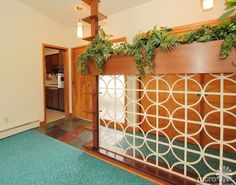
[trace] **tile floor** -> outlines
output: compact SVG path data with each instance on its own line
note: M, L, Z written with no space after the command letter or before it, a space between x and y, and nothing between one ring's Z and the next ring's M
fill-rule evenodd
M63 142L78 148L82 148L83 145L92 142L92 133L91 129L92 127L92 123L88 121L83 120L73 117L69 118L64 118L50 123L43 127L37 128L36 130L44 134L59 140Z
M58 120L65 118L65 113L61 111L57 111L52 109L48 109L47 107L46 112L46 123L50 123L55 121Z

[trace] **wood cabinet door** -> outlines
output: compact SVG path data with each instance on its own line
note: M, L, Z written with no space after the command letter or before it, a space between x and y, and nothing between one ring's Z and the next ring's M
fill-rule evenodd
M63 89L59 89L59 105L58 109L64 111L64 87Z
M59 53L58 57L59 65L60 66L64 66L64 51L60 50Z
M94 90L93 88L96 81L96 78L93 76L82 76L78 68L77 64L77 60L80 55L84 50L85 52L86 47L80 47L78 48L72 49L72 109L73 115L83 119L90 120L92 120L92 114L88 112L91 111L92 107L92 94Z
M58 66L59 64L59 54L52 54L54 55L50 55L51 59L52 66Z
M55 89L51 90L52 96L52 108L58 109L59 104L59 100L58 102L59 99L58 94L58 89L53 90Z
M46 72L47 74L52 72L51 69L52 65L51 61L51 57L50 56L46 56L45 58L46 66Z
M47 89L46 90L46 107L50 108L51 106L52 108L52 94L51 90Z

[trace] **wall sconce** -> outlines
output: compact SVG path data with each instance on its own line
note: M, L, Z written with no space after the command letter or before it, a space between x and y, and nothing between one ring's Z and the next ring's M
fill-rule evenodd
M203 10L208 10L213 8L214 6L214 0L202 0L202 6Z

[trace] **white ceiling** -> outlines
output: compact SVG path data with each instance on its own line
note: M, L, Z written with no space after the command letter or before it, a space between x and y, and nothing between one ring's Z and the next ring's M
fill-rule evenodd
M82 18L90 15L89 6L88 6L80 0L18 0L48 17L60 23L69 28L74 27L79 18ZM147 2L152 1L153 0L101 0L99 7L99 11L109 17L109 15L116 13L121 11ZM79 13L75 9L76 5L82 5L85 9L84 11Z

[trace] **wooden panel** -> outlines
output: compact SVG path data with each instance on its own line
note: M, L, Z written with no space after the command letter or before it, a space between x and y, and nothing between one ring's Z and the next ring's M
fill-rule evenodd
M107 17L101 13L98 13L98 15L92 15L84 18L81 20L87 23L91 24L92 19L96 18L97 19L99 20L97 21L101 21L107 19Z
M52 107L52 94L51 90L47 89L46 90L46 107Z
M91 5L94 0L81 0L84 2L89 5ZM100 1L101 0L97 1L100 2Z
M59 105L58 109L64 111L64 105L65 107L64 102L64 88L62 89L57 90L60 92L58 92L59 94Z
M220 97L219 93L221 92L220 84L220 80L216 80L208 84L206 90L209 93L206 95L206 101L203 99L197 104L192 108L199 113L203 119L207 114L207 117L203 122L213 124L213 126L205 126L206 130L202 130L200 133L195 135L194 138L203 146L204 146L215 141L212 138L220 140L220 127L221 119L220 112L216 112L208 115L208 113L214 110L212 106L219 108L221 107L220 102ZM146 120L142 123L141 127L145 132L149 132L152 128L151 126L156 127L156 118L150 117L147 115L156 115L156 106L150 106L154 103L150 101L150 99L155 102L157 101L155 92L147 92L148 99L145 95L141 102L141 104L147 112ZM160 129L167 127L163 130L169 138L173 138L180 135L177 131L184 133L185 129L184 122L178 121L173 120L173 124L168 125L169 121L165 119L159 118L158 121L158 125ZM188 81L188 86L192 92L193 91L197 92L201 90L196 83L202 84L202 88L207 83L215 78L211 75L207 74L200 74L193 77L195 82L191 80ZM167 101L166 100L168 97L168 93L162 93L158 92L158 102L162 102L166 101L163 106L165 106L171 115L174 110L180 107L171 97ZM234 126L236 119L233 115L236 114L236 108L229 110L232 114L224 112L223 119L224 126ZM236 84L229 80L224 80L224 92L232 93L236 93ZM223 99L224 103L224 108L230 108L236 105L236 97L230 96L225 95ZM145 87L148 83L147 90L156 90L157 88L155 79L150 83L151 77L147 76L141 79ZM234 140L236 134L235 130L224 128L224 141L230 141ZM188 122L187 130L188 134L196 133L200 129L200 125ZM166 75L163 79L171 85L180 78L176 75ZM192 111L189 110L187 114L187 120L191 120L201 122L201 121L198 115ZM188 94L187 99L189 104L193 104L199 100L199 96L196 94ZM182 104L184 104L185 99L184 94L173 93L174 99ZM160 106L158 106L158 115L164 117L169 117L168 112ZM176 115L176 113L171 117L180 119L185 120L185 115L184 111L179 111ZM164 82L159 80L158 85L158 89L163 90L169 90ZM184 82L177 85L174 91L184 91ZM225 152L235 153L236 152L226 146L224 149ZM210 148L219 150L220 145L211 145ZM236 74L229 78L235 81L236 79ZM189 143L195 144L192 140L188 140ZM236 147L236 143L235 142L230 145ZM218 95L212 94L208 94L211 93L218 93ZM180 138L179 141L183 141L183 138ZM151 132L152 134L156 134L156 132ZM162 136L164 134L158 133ZM174 129L173 125L176 127ZM210 139L209 135L212 137ZM142 94L139 96L142 97Z
M103 67L103 75L125 75L138 74L136 70L134 57L128 56L112 56L110 60L105 63ZM99 75L97 71L96 67L93 61L91 61L88 68L88 75Z
M194 43L186 45L182 45L177 47L173 50L169 52L164 52L159 49L156 49L156 55L154 59L153 74L165 74L198 73L227 73L236 72L236 68L232 63L236 64L236 51L232 50L231 55L226 59L222 61L219 57L220 47L223 41L212 41L205 43ZM122 74L124 75L139 74L136 70L134 57L129 56L112 56L110 60L104 65L103 70L103 75L118 75ZM88 74L91 75L98 75L97 70L92 60L89 65ZM146 70L147 74L149 72Z
M46 73L51 73L52 72L51 69L52 65L51 61L51 57L50 56L46 56L45 58L46 66Z
M51 57L51 62L52 66L58 66L59 64L59 54L54 54L49 56Z
M214 138L218 140L220 140L220 127L221 119L220 112L216 112L207 116L205 122L213 124L213 126L206 126L205 125L206 129L204 136L204 145L207 145L208 143L215 142L209 136L209 135ZM207 92L219 93L221 92L221 88L223 88L225 93L236 93L236 84L228 80L224 80L224 86L220 87L220 80L216 80L213 82L208 84L207 87ZM214 110L212 106L218 107L216 108L221 108L221 103L220 105L221 98L219 94L215 95L210 94L206 96L206 101L204 101L204 115L206 115L210 112ZM232 114L229 114L226 112L223 113L223 122L224 126L232 126L234 127L236 122L236 118L232 115L236 115L236 108L232 109L230 109L228 112ZM236 97L232 96L228 96L224 95L223 101L223 106L225 109L228 108L232 108L232 107L236 105ZM223 138L224 136L224 141L235 140L236 130L228 129L225 128L224 131ZM214 78L210 75L206 74L205 79L206 83L213 79ZM233 152L231 148L226 147L223 151ZM236 74L229 78L234 81L236 81ZM219 149L219 145L213 145L212 148ZM230 145L236 147L236 142L234 142Z
M178 119L185 120L185 114L184 109L174 112L177 108L181 108L179 104L176 103L176 101L182 104L185 104L185 97L183 92L182 94L176 93L173 94L174 98L170 97L168 99L168 93L158 93L158 101L157 96L155 92L147 92L147 96L144 96L142 100L141 99L141 104L148 115L152 115L156 116L157 111L156 106L152 106L153 104L150 99L155 102L165 102L162 106L158 106L158 116L169 118L169 114L173 116L173 118ZM173 121L173 124L169 124L169 120L164 119L159 117L158 122L158 126L169 138L173 138L180 135L179 132L184 133L185 131L185 121ZM145 132L149 132L153 128L150 126L156 127L157 119L151 116L147 116L145 120L141 126ZM146 76L146 77L141 79L145 87L148 83L147 90L157 90L156 81L154 80L150 82L151 78L150 76ZM166 75L163 79L171 86L178 80L181 78L176 75ZM192 134L196 132L200 129L200 125L188 123L187 130L188 134ZM187 116L187 120L191 120L200 121L197 115L192 112L188 111ZM192 104L199 99L199 95L188 95L188 104ZM184 81L182 81L175 85L174 91L184 91ZM168 90L166 84L162 81L158 81L158 89L163 90ZM188 81L188 87L191 87L192 90L198 91L198 86L192 81ZM200 111L201 104L197 104L194 108L197 112L201 112ZM200 143L200 134L198 134L193 137ZM200 75L193 77L196 81L200 82ZM159 132L160 137L165 135L161 132ZM183 137L176 140L183 141ZM189 140L189 143L193 143L193 141ZM156 132L151 132L152 134L156 134ZM166 108L169 112L167 113ZM163 105L165 108L164 110ZM141 119L142 121L142 116Z
M58 55L59 59L58 60L60 61L58 62L60 66L63 66L64 64L64 51L60 50L59 53L59 57Z
M52 96L52 108L57 109L58 109L59 105L59 101L57 100L59 100L58 93L58 89L54 89L56 90L51 90Z
M80 72L79 70L78 72L77 60L81 53L85 51L86 47L77 47L79 48L72 49L72 103L73 101L72 107L72 111L73 115L83 119L90 120L92 120L92 114L86 111L89 109L92 109L92 96L87 94L91 94L93 90L94 89L92 89L95 77L93 76L82 76Z

